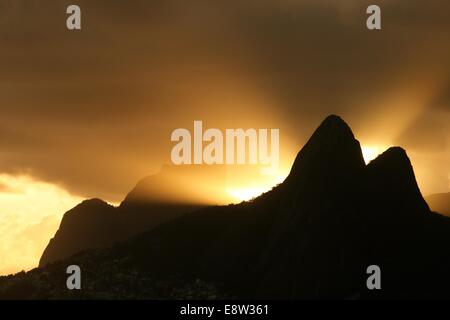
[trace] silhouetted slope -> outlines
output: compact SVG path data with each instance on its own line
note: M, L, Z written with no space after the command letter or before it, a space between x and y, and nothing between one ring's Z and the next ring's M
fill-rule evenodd
M394 147L387 150L374 160L367 165L368 180L367 185L370 189L370 194L378 203L383 202L395 207L393 209L397 209L407 213L409 216L413 213L422 214L429 211L428 205L423 198L417 184L412 166L405 150L399 147Z
M285 182L284 191L281 202L274 208L276 217L262 262L262 283L259 290L263 295L287 298L313 296L316 291L322 296L332 296L346 291L342 284L351 288L356 269L361 269L360 265L347 260L360 255L362 250L356 243L360 236L360 230L354 227L360 225L361 214L357 203L360 181L365 165L360 146L347 124L336 116L330 116L319 126L305 146L299 153L288 177Z
M435 194L425 197L426 200L431 209L432 210L446 216L450 216L450 193L438 193L440 194Z
M39 265L43 266L51 262L64 258L69 257L79 251L95 247L110 245L112 236L117 236L119 228L117 213L114 207L98 199L94 199L84 201L72 209L65 213L58 230L45 249L41 257Z
M78 264L87 275L88 289L73 293L74 297L170 298L177 297L219 296L247 298L368 298L449 297L450 276L448 272L450 265L450 219L431 213L423 199L416 182L411 164L404 150L396 147L388 150L366 166L363 160L361 150L349 127L338 116L330 116L320 125L297 157L286 181L253 201L235 205L205 208L182 216L108 249L84 252L47 268L0 280L0 297L10 297L20 291L19 297L68 297L63 282L59 280L67 264ZM380 266L382 273L382 291L369 291L366 286L366 268L372 264ZM43 277L55 293L51 294L39 284ZM198 290L198 279L206 285ZM19 285L29 290L18 290Z
M424 297L436 295L443 288L441 283L434 283L434 292L427 292L423 281L431 279L436 270L430 267L431 265L438 266L443 252L430 255L439 245L432 240L436 235L432 230L435 228L433 215L430 211L419 190L409 158L404 150L398 147L394 147L387 150L367 166L364 203L369 214L367 223L366 234L367 238L366 243L369 253L369 261L382 267L383 273L383 297ZM442 221L442 227L449 228L448 222ZM438 295L444 294L442 290Z

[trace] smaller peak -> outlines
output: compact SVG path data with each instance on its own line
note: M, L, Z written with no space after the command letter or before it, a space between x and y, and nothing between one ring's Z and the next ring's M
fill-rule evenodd
M111 205L104 201L98 198L94 198L90 199L84 200L73 208L68 211L67 213L80 210L100 208L107 207L112 207Z
M381 154L375 159L371 162L377 163L384 162L390 162L401 163L410 165L411 163L406 151L406 150L401 147L397 146L393 146L395 147L391 147Z
M404 157L406 156L407 158L407 153L405 149L399 146L394 146L389 148L383 153L385 153L397 155Z
M413 167L409 158L405 150L400 147L391 147L368 164L367 167L371 186L375 192L384 193L383 198L391 205L398 205L402 204L405 212L414 211L421 212L428 212L428 207L422 196L416 180ZM410 209L404 209L408 207Z
M92 199L87 199L82 201L80 204L81 205L103 205L108 203L102 200L103 199L95 198L90 198Z
M416 187L417 185L413 168L409 158L406 152L403 148L399 147L391 147L388 149L368 164L367 168L373 173L378 176L394 180L398 183L400 181L405 184L409 184L412 186Z

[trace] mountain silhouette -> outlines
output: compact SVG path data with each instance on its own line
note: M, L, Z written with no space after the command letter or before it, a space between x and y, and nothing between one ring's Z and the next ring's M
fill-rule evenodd
M22 274L0 280L0 297L81 298L103 297L112 298L191 298L220 297L288 299L313 298L410 298L449 297L450 276L448 272L450 265L450 219L430 211L419 190L412 166L405 151L398 147L391 148L365 166L360 145L349 127L340 117L333 115L325 119L296 157L290 173L284 182L254 200L235 205L206 207L180 216L106 249L85 251L62 261ZM87 276L88 288L69 295L60 278L68 264L78 264ZM367 269L372 264L381 268L382 290L369 290L366 285ZM104 204L94 203L104 210L108 211ZM46 287L37 285L45 279ZM18 283L23 287L28 290L17 289Z
M215 182L214 186L209 186L208 191L214 195L220 195L224 188L225 178L224 166L217 166L213 168L201 168L194 166L185 167L165 165L158 174L145 177L138 182L121 203L119 207L114 207L99 199L86 200L64 214L59 228L43 252L39 263L40 267L71 256L76 253L84 250L105 247L126 239L139 233L150 230L160 224L186 213L214 203L205 196L202 189L196 190L191 187L193 181L207 177ZM176 184L177 188L172 187Z
M206 204L188 202L188 196L182 198L180 193L179 201L173 202L167 199L156 200L158 188L164 182L160 175L145 177L130 191L119 207L114 207L99 199L86 200L64 214L58 230L45 249L39 263L41 267L59 260L69 257L78 252L85 250L109 246L116 242L125 240L134 235L149 230L158 225L181 215L199 208Z
M117 214L115 208L98 199L93 199L84 201L64 214L62 221L58 230L45 249L40 259L39 266L44 266L50 263L70 256L84 249L94 248L111 244L111 239L112 235L117 236L119 224L117 222Z
M450 217L450 193L438 193L440 194L435 194L425 197L426 200L432 210L440 213Z

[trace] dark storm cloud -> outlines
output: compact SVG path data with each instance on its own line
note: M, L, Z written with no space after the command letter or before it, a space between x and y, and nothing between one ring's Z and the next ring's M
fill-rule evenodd
M329 113L338 113L348 120L364 138L371 138L375 128L386 126L384 120L399 114L408 120L398 132L392 133L392 140L412 146L419 152L427 152L431 148L443 148L448 155L447 130L437 112L448 111L450 61L448 1L377 1L382 8L383 31L369 32L365 27L365 9L372 2L355 0L341 1L322 0L294 1L185 1L175 0L155 1L81 0L83 28L82 32L68 32L65 27L65 8L73 2L61 1L14 0L1 2L0 7L0 149L0 172L28 171L39 178L62 184L72 192L85 196L100 196L117 201L139 178L157 170L169 157L171 129L191 125L194 119L207 120L217 126L280 127L283 137L288 136L298 149L319 121ZM393 103L409 97L420 104L410 107ZM422 140L415 139L418 129L423 133ZM445 167L438 174L446 177ZM257 96L268 105L262 106ZM420 118L428 119L423 125Z

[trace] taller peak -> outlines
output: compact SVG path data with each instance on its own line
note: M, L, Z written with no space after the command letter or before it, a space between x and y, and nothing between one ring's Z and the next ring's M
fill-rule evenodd
M365 167L365 164L359 142L355 138L353 132L346 122L336 115L328 115L315 131L307 143L298 154L294 162L290 175L290 177L304 175L309 175L316 171L320 176L327 172L332 176L338 175L349 176L353 172L359 171Z
M318 135L324 133L329 133L347 136L349 138L354 139L354 135L351 129L347 123L340 117L336 115L332 114L332 115L327 116L322 122L315 132L314 135Z
M330 114L324 119L322 123L341 123L346 125L346 122L339 116L334 114Z

